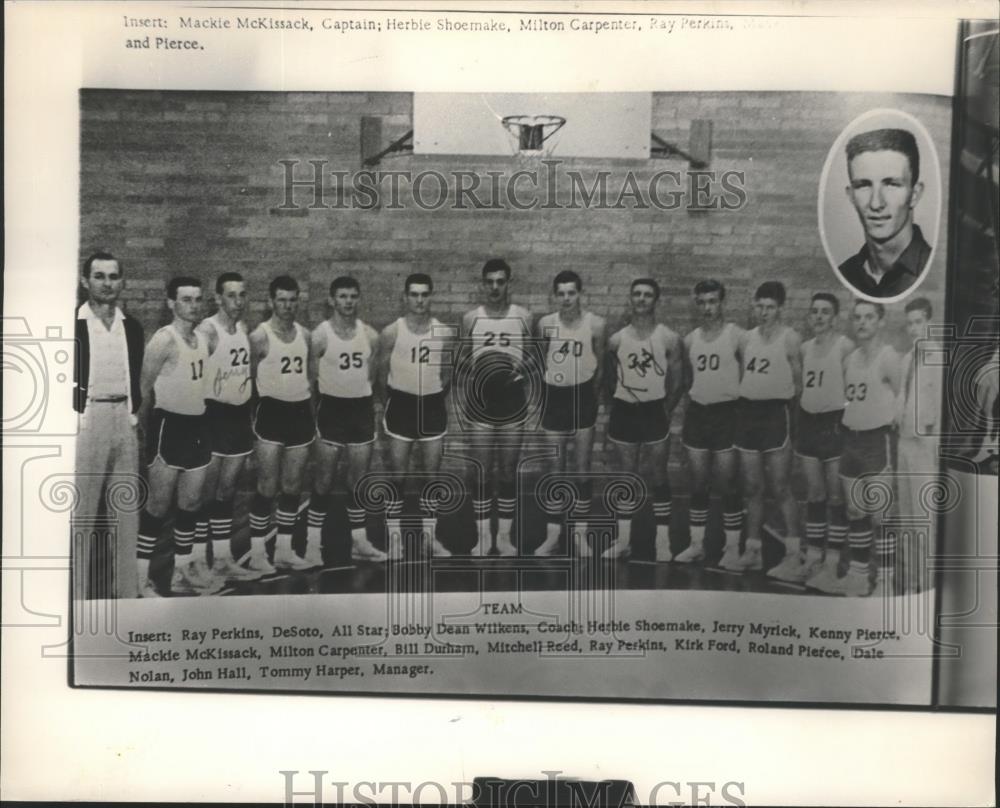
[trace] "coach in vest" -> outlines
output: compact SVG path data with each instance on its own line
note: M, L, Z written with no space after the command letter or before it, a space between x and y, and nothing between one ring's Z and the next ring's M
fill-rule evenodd
M137 321L126 316L117 305L124 284L122 264L109 252L97 252L83 263L81 286L88 296L77 312L75 336L79 351L74 380L74 408L80 415L76 467L79 498L76 505L75 520L83 536L88 535L86 523L97 518L101 496L111 484L139 486L137 422L136 415L140 402L139 384L144 346L143 330ZM76 596L137 597L136 561L137 511L115 513L109 504L109 516L116 519L113 553L113 589L106 592L92 591L87 571L90 548L85 543L75 548L74 568L88 584Z

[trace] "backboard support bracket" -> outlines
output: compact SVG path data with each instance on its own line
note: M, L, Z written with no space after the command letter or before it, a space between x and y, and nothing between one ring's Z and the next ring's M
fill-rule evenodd
M364 167L373 167L379 164L386 156L396 153L413 153L413 140L414 130L410 130L384 148L382 146L382 118L375 116L361 116L361 162Z
M700 169L707 168L711 161L712 120L696 119L691 121L688 148L684 149L663 139L654 132L651 133L651 139L650 158L667 159L677 156L687 160L691 168Z

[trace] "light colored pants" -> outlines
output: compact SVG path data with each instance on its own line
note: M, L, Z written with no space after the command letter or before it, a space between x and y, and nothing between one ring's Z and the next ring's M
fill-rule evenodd
M926 530L918 528L911 532L911 542L904 541L899 549L906 583L906 592L919 591L934 583L928 577L927 567L931 554L935 554L935 536L938 514L934 507L933 487L940 473L938 443L935 439L901 436L898 441L897 476L896 493L900 518L926 523Z
M76 597L95 597L87 571L92 548L87 538L97 529L98 536L102 533L101 526L110 527L113 583L106 594L120 598L135 598L138 586L136 556L139 511L141 505L137 486L141 485L138 470L138 439L127 402L117 403L88 402L80 421L80 429L77 439L76 480L78 499L74 515L74 580L84 582L84 591L74 592ZM101 496L107 496L105 521L97 521Z

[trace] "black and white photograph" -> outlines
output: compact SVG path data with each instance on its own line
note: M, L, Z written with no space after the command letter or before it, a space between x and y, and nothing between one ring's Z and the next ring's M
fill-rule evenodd
M915 291L931 267L942 208L942 188L939 158L933 139L917 118L899 110L870 110L848 125L830 150L820 187L819 218L824 244L840 281L857 297L883 303L902 300Z
M482 703L518 708L762 709L962 711L977 717L996 711L997 137L997 43L990 21L904 19L902 32L857 75L819 57L849 42L872 46L890 19L796 17L697 15L677 10L512 10L180 7L165 3L97 13L87 47L113 40L123 63L92 55L59 97L77 173L53 212L72 225L59 235L60 272L48 275L29 249L8 256L17 294L5 298L4 378L35 379L36 393L4 394L6 521L5 580L17 626L43 626L49 600L31 586L46 569L64 574L60 623L41 648L75 698L195 701L226 711L231 698L273 709L305 694L379 706ZM554 54L577 59L603 45L636 63L577 75ZM711 48L721 63L706 73L657 67L655 51L677 45L668 62ZM508 42L539 58L489 80ZM347 44L341 73L317 69L332 46ZM402 62L438 42L433 73ZM759 66L726 72L766 41L774 44ZM45 293L45 316L15 304ZM454 66L489 44L465 77ZM908 73L898 67L919 52L926 69Z

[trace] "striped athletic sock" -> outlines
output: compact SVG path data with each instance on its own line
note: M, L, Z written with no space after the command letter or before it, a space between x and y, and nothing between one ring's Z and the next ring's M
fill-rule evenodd
M271 523L273 503L273 499L256 492L251 504L250 514L251 548L254 553L265 553L265 546L271 527Z
M703 546L707 526L709 502L708 496L703 493L697 493L692 495L689 508L689 522L691 539L690 546Z
M654 517L657 526L665 525L669 525L671 520L672 506L672 493L669 483L665 482L655 487L652 492Z
M140 516L140 523L137 542L137 558L148 562L152 557L165 521L163 517L154 516L144 509Z
M298 510L299 498L297 494L282 493L278 496L276 517L277 529L276 552L292 552L292 534L296 521Z
M307 527L309 532L321 531L325 522L330 505L330 496L313 491L311 495L307 515Z
M879 575L885 575L892 572L895 563L896 553L896 532L893 530L880 529L874 537L874 546L877 571Z
M838 502L830 507L830 520L828 524L827 543L827 553L829 557L839 559L847 538L848 530L848 521L846 507L843 503Z
M192 550L194 560L200 560L204 561L207 557L206 553L209 534L209 508L205 506L195 511L195 532Z
M174 525L174 542L175 564L185 565L193 561L192 550L195 534L196 512L192 511L179 509L176 514Z
M821 552L825 544L827 532L827 500L816 500L807 502L806 532L807 548L812 551Z
M727 548L738 547L743 528L744 514L742 498L736 494L728 494L723 499L723 522Z
M581 480L576 483L576 498L573 505L572 515L575 519L584 521L590 516L593 494L593 481L589 479Z
M512 523L516 506L516 487L514 481L500 481L498 488L498 533L505 534L510 533Z
M351 531L362 530L366 529L366 513L358 499L358 495L356 490L352 488L347 508L347 513Z
M213 555L216 560L232 560L231 548L230 544L232 531L234 506L232 500L225 501L216 499L209 505L209 521L213 550Z
M859 519L850 520L848 539L850 552L850 568L856 571L867 572L870 564L873 539L873 534L871 518L866 516Z

